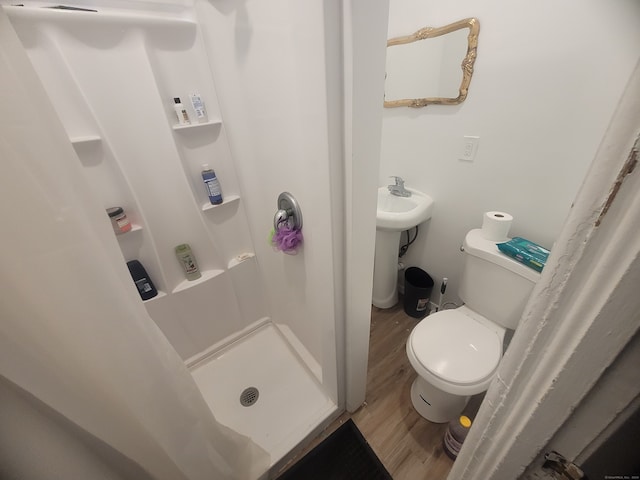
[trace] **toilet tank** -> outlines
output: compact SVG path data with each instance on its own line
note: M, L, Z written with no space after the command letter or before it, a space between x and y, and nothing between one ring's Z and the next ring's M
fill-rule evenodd
M494 322L506 328L512 329L516 328L533 287L540 277L539 273L500 252L495 243L484 238L479 228L468 232L463 243L465 261L459 295L467 307Z

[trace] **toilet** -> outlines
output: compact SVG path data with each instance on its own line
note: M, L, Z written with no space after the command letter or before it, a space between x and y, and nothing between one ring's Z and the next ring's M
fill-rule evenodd
M478 228L467 233L461 248L464 254L464 264L459 296L465 303L459 308L441 311L426 317L413 329L407 341L406 349L409 360L418 375L411 387L411 398L416 411L426 419L436 423L448 422L460 415L471 396L485 391L496 373L503 353L503 342L506 329L515 330L533 287L540 277L539 273L501 253L494 242L485 239Z

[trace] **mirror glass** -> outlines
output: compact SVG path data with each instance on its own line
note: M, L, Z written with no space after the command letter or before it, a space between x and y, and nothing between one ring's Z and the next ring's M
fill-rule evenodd
M384 107L395 107L400 106L421 107L430 104L459 104L466 98L475 60L479 27L477 19L470 18L440 28L426 27L411 35L389 39L387 51Z

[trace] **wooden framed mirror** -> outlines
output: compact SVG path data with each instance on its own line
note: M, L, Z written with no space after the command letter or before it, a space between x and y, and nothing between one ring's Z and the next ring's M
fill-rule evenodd
M467 96L477 54L477 45L480 26L477 18L467 18L442 27L425 27L411 35L393 38L387 41L387 51L384 107L423 107L431 104L454 105L462 103Z

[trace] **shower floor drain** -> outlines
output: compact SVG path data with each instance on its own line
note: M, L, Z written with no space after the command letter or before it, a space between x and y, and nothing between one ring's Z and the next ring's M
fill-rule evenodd
M240 397L240 401L241 405L246 407L251 406L257 402L259 396L259 392L257 388L253 387L248 387L241 393Z

